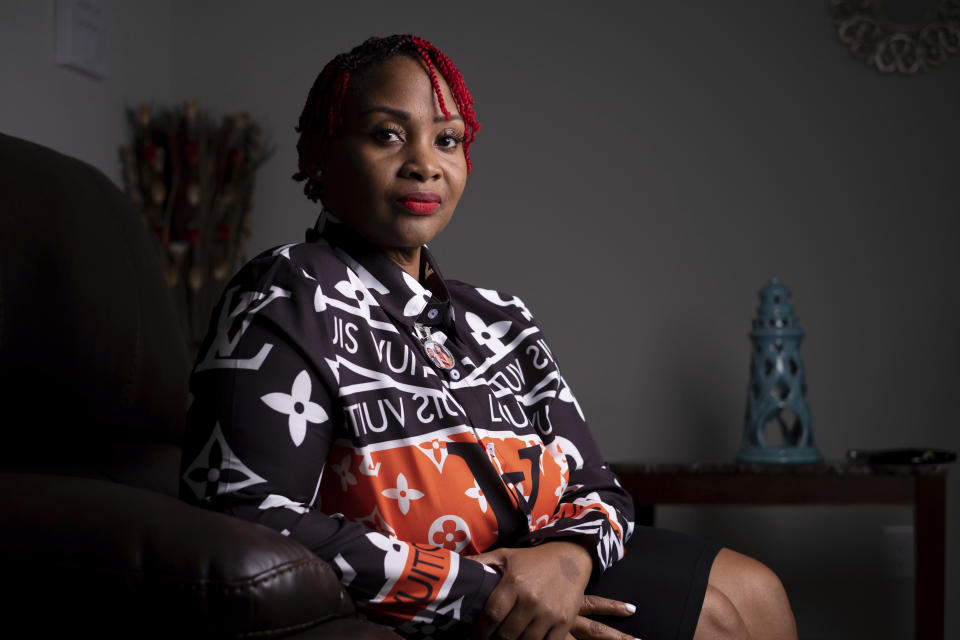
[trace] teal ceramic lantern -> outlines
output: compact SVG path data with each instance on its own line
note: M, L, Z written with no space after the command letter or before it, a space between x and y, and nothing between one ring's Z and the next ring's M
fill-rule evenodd
M790 298L791 292L778 278L774 278L759 291L760 303L750 336L753 348L742 446L736 458L738 462L753 463L814 463L823 461L823 457L814 444L804 369L799 350L804 333L799 329Z

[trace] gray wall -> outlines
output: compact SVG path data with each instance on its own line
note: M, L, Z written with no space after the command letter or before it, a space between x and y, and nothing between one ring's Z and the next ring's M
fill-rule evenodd
M50 3L0 2L1 129L59 147L96 164L114 178L122 101L195 99L216 112L246 109L262 124L278 151L258 175L250 253L299 238L317 213L289 177L295 169L294 125L313 78L328 59L369 35L416 31L446 50L466 75L484 128L471 152L475 168L453 223L432 245L448 276L520 294L537 314L609 460L730 460L739 447L748 369L748 332L759 286L776 274L790 286L806 339L803 347L816 438L827 458L841 459L846 449L917 445L960 449L951 399L958 388L958 220L960 196L956 154L960 137L960 56L939 70L913 78L886 77L853 60L834 35L824 2L595 3L586 11L573 4L445 6L428 10L390 2L332 6L310 1L282 2L139 2L135 10L113 1L116 73L100 85L52 66ZM910 637L911 585L883 574L883 525L910 523L909 513L897 509L735 508L664 508L661 523L716 540L771 564L787 582L804 638ZM960 471L954 467L948 490L948 637L960 637L960 547ZM144 82L140 67L160 75Z
M125 2L121 0L105 0L105 13L107 18L109 69L105 79L97 80L55 63L54 0L0 0L0 132L28 139L81 159L98 167L120 185L122 176L117 149L129 139L125 108L143 101L167 103L173 95L172 86L176 75L171 67L171 7L169 2Z

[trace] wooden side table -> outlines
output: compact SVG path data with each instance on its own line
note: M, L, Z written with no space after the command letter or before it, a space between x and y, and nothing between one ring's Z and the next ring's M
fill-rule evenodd
M653 524L656 504L750 505L897 505L913 508L915 533L915 638L927 640L944 637L945 608L946 466L871 466L863 464L837 463L795 465L717 464L662 464L610 463L623 485L633 497L638 509L638 523Z

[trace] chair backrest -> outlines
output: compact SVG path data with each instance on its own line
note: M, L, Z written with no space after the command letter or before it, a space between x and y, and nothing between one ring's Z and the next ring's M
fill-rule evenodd
M0 134L0 424L4 444L0 445L0 464L22 468L50 465L51 460L66 461L118 443L178 445L181 440L186 407L189 364L170 296L163 282L155 246L127 197L96 168L36 144Z

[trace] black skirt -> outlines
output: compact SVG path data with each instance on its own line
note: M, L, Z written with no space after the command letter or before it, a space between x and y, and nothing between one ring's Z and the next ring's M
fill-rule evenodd
M663 529L637 525L627 545L624 558L602 574L596 581L588 586L586 593L635 604L637 611L629 617L596 616L597 620L643 640L689 640L693 637L701 609L713 561L722 546L680 533Z

